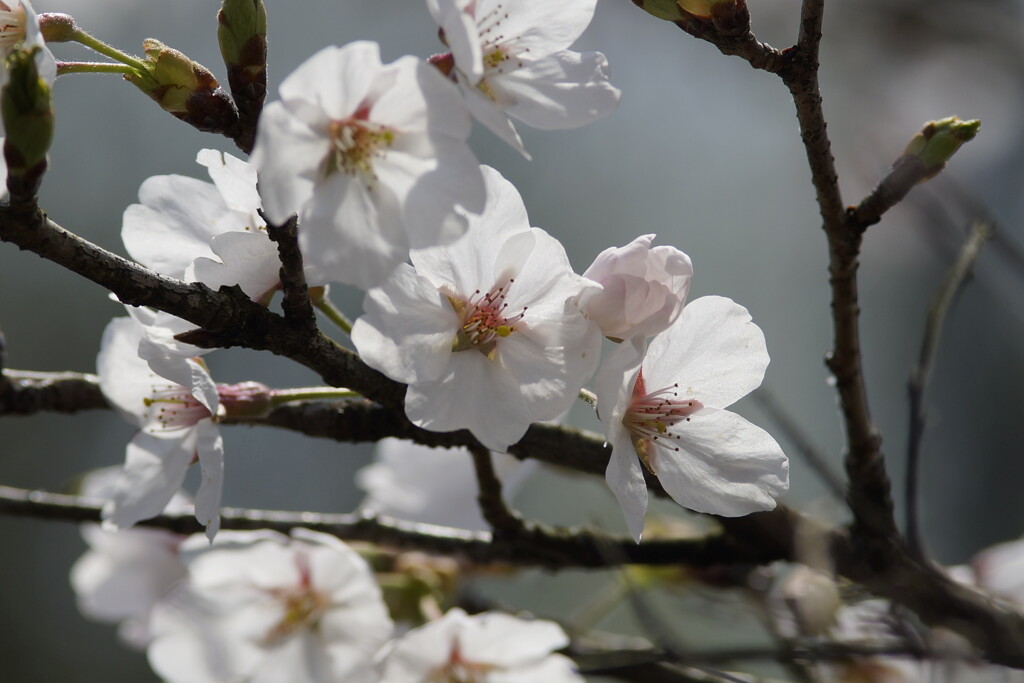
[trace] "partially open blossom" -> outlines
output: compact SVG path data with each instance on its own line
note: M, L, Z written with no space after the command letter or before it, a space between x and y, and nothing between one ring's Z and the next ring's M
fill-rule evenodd
M508 116L514 117L533 127L546 130L576 128L608 115L617 105L621 92L608 82L608 67L606 57L598 52L579 53L567 49L586 29L594 15L597 0L572 0L554 3L544 0L522 0L513 4L496 0L427 0L428 8L441 28L454 60L454 77L462 89L474 117L507 142L527 156L519 135Z
M450 246L411 252L412 267L402 263L382 286L368 291L364 303L365 314L356 321L351 337L363 361L393 379L409 384L405 402L406 415L416 424L433 431L470 430L486 447L501 452L520 439L532 422L555 418L569 408L597 364L600 341L597 326L583 318L571 300L588 287L598 287L573 272L561 243L542 230L530 227L523 202L513 186L492 169L484 167L489 199L481 216L471 216L468 235Z
M619 341L637 336L650 337L669 327L683 310L693 272L691 261L686 254L671 246L650 247L655 235L649 234L638 237L624 247L612 247L601 252L583 276L601 284L602 290L588 290L580 297L579 306L584 315L598 324L605 336Z
M553 652L568 645L569 639L558 625L550 621L521 619L498 612L490 612L469 616L462 609L452 608L441 618L409 632L393 644L384 654L382 683L431 683L443 681L462 681L478 683L583 683L583 678L575 671L571 659Z
M219 527L219 514L223 476L223 442L214 420L223 413L252 412L254 406L268 406L266 387L252 383L233 385L216 385L201 361L193 358L165 358L174 368L173 376L185 376L190 380L187 387L156 374L138 352L146 339L142 326L132 318L119 318L111 321L105 329L97 362L100 386L105 396L125 418L140 428L127 447L124 467L114 485L111 498L103 510L104 528L121 529L160 514L181 486L190 464L198 460L202 471L201 484L195 500L195 515L212 539Z
M160 529L140 527L114 532L104 530L95 524L82 524L81 533L90 549L72 565L70 581L76 596L79 609L85 616L99 621L119 624L118 633L122 640L131 647L144 649L151 639L150 618L153 607L186 577L186 570L178 555L178 549L186 536ZM106 499L112 494L117 474L117 468L107 468L90 474L79 491L82 496ZM188 497L179 492L175 494L166 508L166 512L183 512L192 508Z
M148 650L150 664L167 681L174 683L223 683L230 680L251 683L321 683L325 681L372 683L378 680L373 668L373 656L392 634L392 625L371 570L360 556L336 538L298 528L288 537L272 531L223 531L211 545L198 535L185 542L180 551L190 577L175 595L157 606L152 619L154 639Z
M474 530L487 530L491 527L482 517L478 500L479 490L471 455L466 448L448 449L432 448L406 441L387 438L378 442L373 463L359 470L355 481L368 494L359 507L364 511L392 516L406 520ZM503 495L511 498L532 469L532 462L523 462L509 455L492 452L491 457L497 474L503 483Z
M366 41L320 50L283 81L280 88L281 100L268 105L261 116L252 161L258 169L267 218L277 224L298 213L300 246L306 259L319 266L330 279L366 288L380 284L396 265L406 260L410 250L450 243L465 232L467 220L461 210L480 211L485 198L479 167L466 142L470 129L470 116L453 85L432 68L413 57L404 57L387 66L381 63L378 45Z
M724 409L760 385L769 361L763 335L744 308L723 297L704 297L687 304L677 322L652 340L648 350L640 337L618 347L604 362L596 380L600 414L612 452L605 478L623 510L631 535L640 541L648 499L643 467L653 473L674 501L695 511L727 516L739 516L776 507L775 499L788 489L788 461L778 444L768 433L736 414Z

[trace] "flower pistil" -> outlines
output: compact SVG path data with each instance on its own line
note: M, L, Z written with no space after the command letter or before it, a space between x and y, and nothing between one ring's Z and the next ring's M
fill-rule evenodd
M659 442L666 447L678 452L680 448L664 441L667 439L681 439L679 435L671 429L681 422L689 422L691 415L704 408L702 403L694 399L679 399L678 382L648 393L641 368L634 386L631 403L622 420L628 430L637 453L646 468L653 473L650 461L650 449L655 442Z

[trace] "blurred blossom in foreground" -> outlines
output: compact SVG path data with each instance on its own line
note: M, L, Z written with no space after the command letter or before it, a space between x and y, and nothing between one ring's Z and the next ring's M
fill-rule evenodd
M556 623L540 620L528 621L497 612L491 612L470 616L460 609L454 607L441 618L407 633L385 651L382 683L433 683L443 681L485 683L583 683L583 678L575 672L572 661L566 657L551 653L568 645L570 640Z
M105 531L95 524L82 524L81 533L90 549L71 567L70 581L77 598L78 608L87 617L101 622L119 623L118 634L125 643L137 649L144 649L151 640L150 615L154 606L186 577L186 570L178 556L178 548L186 537L168 531L141 527L117 532ZM102 499L110 498L118 469L108 468L89 474L78 495ZM171 500L166 509L170 514L191 511L191 503L186 495L179 492Z
M164 679L173 683L223 683L230 680L251 683L321 683L327 681L370 683L378 680L372 657L391 636L393 627L372 572L362 558L337 538L297 528L289 537L272 531L222 532L211 545L201 536L190 537L181 548L182 559L189 571L189 581L154 610L152 623L154 639L148 650L150 664Z
M406 520L473 530L489 530L490 526L482 517L478 500L479 489L471 455L466 448L446 449L432 448L389 437L378 442L375 452L375 461L358 472L355 480L368 495L359 507L368 512L387 515ZM491 453L496 474L502 480L504 496L509 500L531 471L533 463L522 462L508 454Z

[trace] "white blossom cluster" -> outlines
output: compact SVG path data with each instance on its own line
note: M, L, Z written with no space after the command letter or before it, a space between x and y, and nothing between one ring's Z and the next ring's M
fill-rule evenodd
M591 21L597 1L426 0L450 53L425 60L408 56L384 65L377 44L365 41L321 49L282 81L278 98L264 109L250 161L207 149L196 156L212 182L179 176L152 176L124 215L122 238L130 257L163 275L216 288L234 286L263 306L282 288L278 253L266 227L296 218L306 280L313 288L341 282L365 290L363 311L351 328L351 341L363 362L407 387L404 412L417 427L444 432L465 429L500 458L537 422L556 419L571 407L592 378L611 456L606 476L634 540L641 541L648 498L645 470L675 501L691 510L733 517L773 508L788 486L788 461L773 437L726 408L761 384L769 360L763 335L744 308L721 296L686 301L694 269L688 256L672 246L652 246L654 234L602 252L582 275L575 273L558 238L531 224L520 193L497 170L479 164L467 143L473 117L526 155L512 119L543 130L579 127L611 113L619 99L603 55L569 50ZM456 609L397 639L372 573L357 553L332 537L310 532L218 532L224 458L221 418L264 414L276 399L273 391L252 382L226 386L213 381L201 349L176 338L194 326L161 312L130 308L106 327L97 363L102 389L112 405L137 427L122 468L105 492L104 529L85 534L92 548L73 573L85 612L126 624L158 673L167 681L581 681L559 650L568 640L556 625L497 614L470 616ZM386 449L380 462L360 476L370 494L364 509L470 528L485 528L475 505L475 484L433 454L415 452L416 466L390 467ZM128 528L163 511L179 491L191 464L198 462L202 475L193 510L208 537L181 538ZM454 453L461 472L469 473L466 454ZM505 466L507 485L524 476ZM603 337L617 344L602 360Z

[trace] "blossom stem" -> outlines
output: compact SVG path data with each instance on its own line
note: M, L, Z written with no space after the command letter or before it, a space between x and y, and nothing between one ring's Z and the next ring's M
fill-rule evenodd
M135 73L135 69L127 65L102 62L57 62L57 75L63 75L73 73L119 73L126 74Z
M310 387L304 388L272 390L270 402L273 407L287 403L312 400L335 399L362 398L361 394L347 388L329 387Z
M347 334L351 334L352 324L342 312L330 300L325 294L324 296L313 298L313 305L317 308L336 325Z
M140 60L109 45L80 29L76 29L70 39L79 43L101 54L133 68L140 73L145 73L147 70L145 64Z

